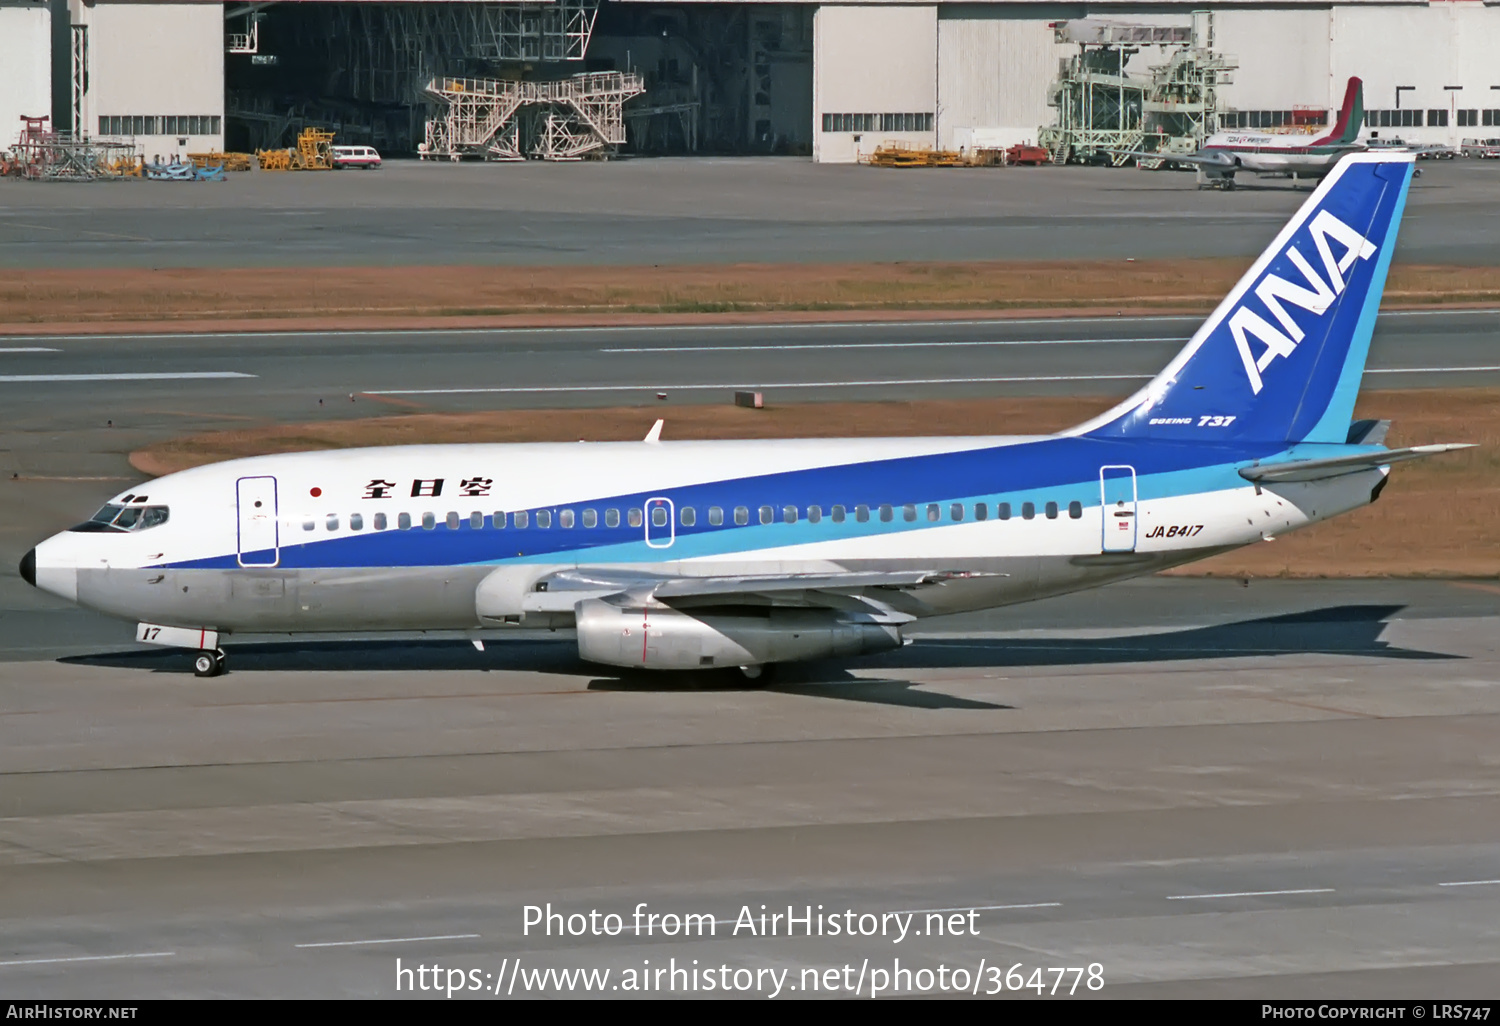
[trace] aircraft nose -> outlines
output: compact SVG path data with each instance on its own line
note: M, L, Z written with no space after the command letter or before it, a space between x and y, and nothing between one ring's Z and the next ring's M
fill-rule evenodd
M24 555L19 565L20 576L30 585L36 586L36 551L34 547Z

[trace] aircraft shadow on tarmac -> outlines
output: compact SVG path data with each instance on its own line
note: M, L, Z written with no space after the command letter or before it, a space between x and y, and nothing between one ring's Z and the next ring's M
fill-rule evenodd
M660 674L621 670L589 681L588 690L629 692L762 691L925 709L1005 709L1009 706L943 694L901 678L902 670L1099 666L1186 660L1328 654L1415 660L1445 660L1464 657L1398 647L1380 639L1388 621L1405 607L1397 605L1345 605L1302 612L1150 634L1122 634L1091 638L1003 638L925 637L897 651L859 659L853 664L867 673L872 669L890 674L879 678L852 675L842 662L828 661L783 665L765 679L747 680L731 669ZM601 668L580 661L570 637L553 639L520 638L491 642L482 653L462 640L415 640L252 642L228 646L231 673L294 671L524 671L573 676L598 673ZM154 649L64 657L61 663L178 673L190 673L186 652Z

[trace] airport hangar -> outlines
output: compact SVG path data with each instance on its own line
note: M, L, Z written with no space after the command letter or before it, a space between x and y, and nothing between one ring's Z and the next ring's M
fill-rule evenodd
M55 127L94 136L135 138L145 154L281 146L303 124L336 127L343 142L369 142L395 153L415 150L433 101L423 90L434 75L551 79L586 71L635 70L643 77L646 93L626 107L641 152L805 153L820 161L849 162L887 142L956 150L984 135L1005 144L1032 140L1056 115L1047 101L1061 61L1078 52L1076 44L1057 42L1053 22L1090 17L1143 25L1198 25L1197 42L1238 60L1217 98L1237 127L1282 127L1298 110L1326 120L1353 74L1364 79L1368 131L1423 143L1457 144L1464 137L1500 136L1500 0L1281 0L1223 5L1163 2L1083 4L1006 0L914 3L886 0L847 4L554 0L550 3L378 2L205 3L198 0L128 3L109 0L0 0L0 140L9 141L23 115L51 114ZM1128 59L1131 73L1162 62L1165 47L1142 44ZM1211 28L1195 9L1212 10Z

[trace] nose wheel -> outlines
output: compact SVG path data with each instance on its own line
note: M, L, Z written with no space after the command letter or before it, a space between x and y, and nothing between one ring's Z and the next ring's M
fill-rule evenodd
M221 650L201 650L194 658L194 675L201 678L220 676L225 670L225 653Z

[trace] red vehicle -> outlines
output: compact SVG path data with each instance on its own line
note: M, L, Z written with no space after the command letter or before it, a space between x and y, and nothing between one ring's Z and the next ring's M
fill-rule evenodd
M1024 165L1039 166L1050 162L1050 154L1044 147L1024 144L1018 144L1009 148L1006 152L1007 163L1014 165Z

